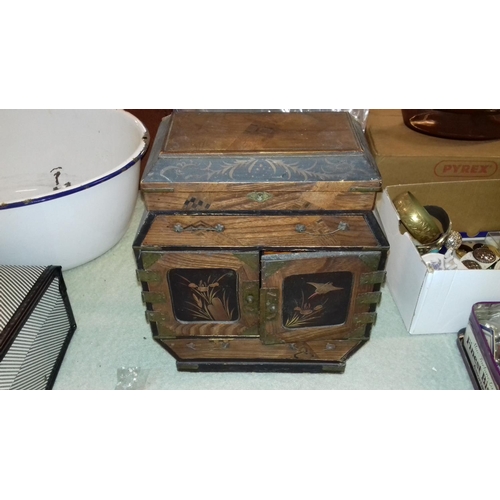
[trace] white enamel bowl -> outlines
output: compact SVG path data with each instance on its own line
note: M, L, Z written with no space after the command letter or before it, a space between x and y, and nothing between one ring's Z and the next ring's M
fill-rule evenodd
M110 249L122 238L130 222L138 194L140 162L148 147L149 135L143 124L131 114L122 110L0 110L0 264L31 265L61 265L65 270L78 266L98 257Z

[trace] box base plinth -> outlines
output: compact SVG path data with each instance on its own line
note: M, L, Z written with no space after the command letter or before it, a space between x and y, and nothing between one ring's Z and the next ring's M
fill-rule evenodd
M346 362L330 362L326 363L296 362L262 361L243 361L239 360L229 361L176 361L177 371L188 372L260 372L291 373L345 373Z
M183 339L165 339L155 338L155 340L175 358L177 370L185 372L270 372L297 373L344 373L346 365L346 360L367 342L369 338L329 341L312 341L305 343L279 344L269 345L263 344L259 338L221 339L203 339L199 338Z

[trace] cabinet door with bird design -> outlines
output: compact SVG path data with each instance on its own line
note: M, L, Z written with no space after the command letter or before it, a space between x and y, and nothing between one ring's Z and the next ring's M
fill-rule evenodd
M260 334L263 341L268 344L322 339L367 338L372 324L375 319L375 307L380 297L379 289L381 280L376 278L380 273L382 253L377 251L351 252L338 251L336 252L270 253L262 256L261 269L261 309Z

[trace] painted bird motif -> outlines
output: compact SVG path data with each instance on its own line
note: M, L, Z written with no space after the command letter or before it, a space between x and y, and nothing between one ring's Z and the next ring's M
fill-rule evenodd
M336 291L341 290L344 288L335 286L330 282L324 283L320 283L308 282L307 284L311 285L315 287L315 291L308 297L308 301L309 300L314 297L321 295L323 295L332 291Z

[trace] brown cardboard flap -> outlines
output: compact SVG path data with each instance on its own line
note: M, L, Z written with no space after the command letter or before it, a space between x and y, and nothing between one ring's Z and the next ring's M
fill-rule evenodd
M366 133L367 141L374 157L381 175L383 187L401 184L432 182L445 182L500 178L500 140L472 141L456 140L433 137L410 129L404 124L401 110L370 110Z
M367 135L373 153L380 156L423 157L433 156L447 158L500 158L500 140L472 141L445 139L426 135L412 130L405 125L402 117L401 110L371 110L369 116L367 124Z
M472 237L483 231L500 231L500 179L495 180L477 180L448 182L396 185L387 187L387 192L392 200L399 194L405 191L409 191L424 205L437 205L446 210L452 222L453 229L463 232Z

